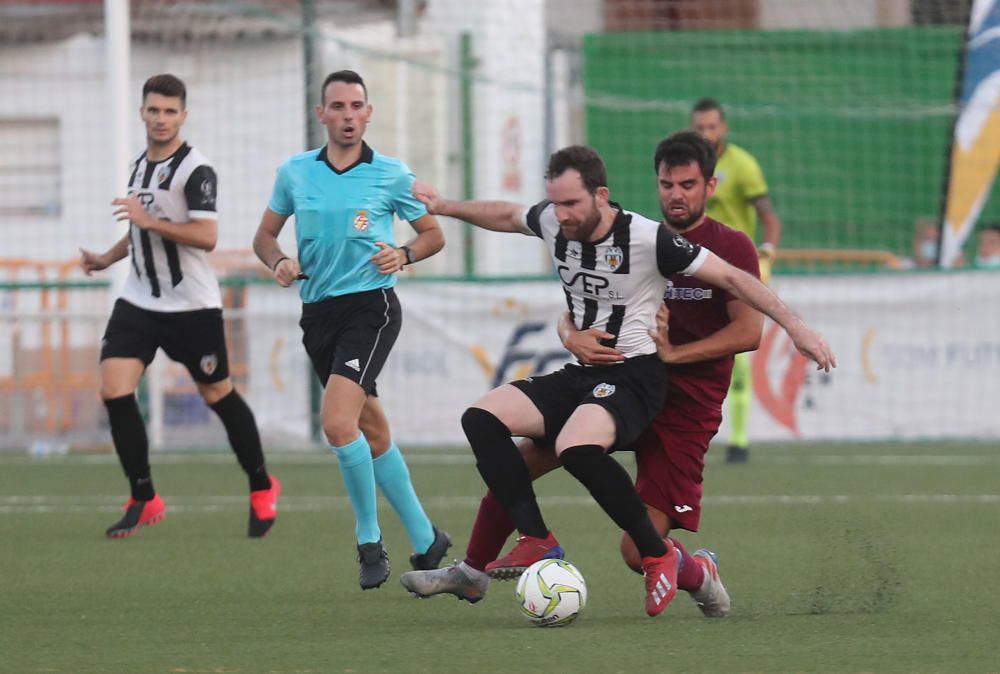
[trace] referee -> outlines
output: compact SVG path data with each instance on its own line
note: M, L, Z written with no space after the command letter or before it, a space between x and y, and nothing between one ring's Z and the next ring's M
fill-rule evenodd
M389 576L390 566L381 538L376 509L376 484L401 518L415 551L409 560L414 569L435 569L451 543L447 534L432 526L415 494L404 458L391 438L387 419L376 393L376 381L402 326L400 305L393 290L395 274L407 265L437 253L445 243L437 219L410 194L414 176L402 161L376 152L362 140L373 111L362 76L344 69L326 76L316 114L328 133L327 145L289 158L279 169L273 192L254 239L255 252L281 286L288 287L298 279L302 306L303 344L324 387L321 418L324 433L337 457L355 515L362 590L380 587ZM283 253L276 240L289 216L294 215L298 260ZM393 213L409 222L418 235L402 247L394 244Z

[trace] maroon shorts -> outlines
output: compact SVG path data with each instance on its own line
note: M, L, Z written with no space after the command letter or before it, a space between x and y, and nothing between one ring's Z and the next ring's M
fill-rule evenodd
M642 435L635 445L637 468L636 488L643 502L665 513L672 522L672 528L681 528L697 532L700 519L704 458L710 442L718 430L677 431L655 421Z

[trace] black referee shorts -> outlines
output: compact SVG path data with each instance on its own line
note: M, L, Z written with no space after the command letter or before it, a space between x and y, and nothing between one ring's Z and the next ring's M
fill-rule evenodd
M229 377L228 357L221 309L216 308L177 312L157 312L138 307L122 299L118 299L115 304L102 341L100 361L110 358L138 358L148 367L160 347L171 359L184 365L197 383L214 383Z
M359 384L368 395L376 395L376 381L400 332L402 317L399 300L391 287L333 297L304 305L300 325L303 331L303 343L313 367L324 387L331 374L341 375Z
M545 437L540 439L546 446L552 446L567 420L581 404L596 404L608 410L616 422L616 441L611 450L632 449L632 445L661 409L666 395L667 379L667 366L654 354L630 358L619 364L588 366L569 364L551 374L526 378L510 383L530 398L544 418Z

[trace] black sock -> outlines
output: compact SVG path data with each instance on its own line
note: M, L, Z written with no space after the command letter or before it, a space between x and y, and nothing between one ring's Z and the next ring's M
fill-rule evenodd
M511 437L509 429L491 413L479 408L468 408L462 416L462 425L477 460L477 467L485 482L500 502L521 534L545 539L548 531L538 506L527 467Z
M229 441L241 467L248 476L250 490L254 491L271 488L271 482L266 468L259 434L252 411L234 387L231 392L210 406L221 420L227 432Z
M108 414L111 433L114 446L124 472L129 481L132 498L138 501L150 501L155 495L148 458L149 451L146 430L136 398L134 394L128 395L104 401Z
M567 471L586 487L596 501L613 520L616 524L630 535L642 557L660 557L668 552L662 537L658 534L648 515L646 508L637 493L627 471L598 445L580 445L568 448L560 454L560 460Z

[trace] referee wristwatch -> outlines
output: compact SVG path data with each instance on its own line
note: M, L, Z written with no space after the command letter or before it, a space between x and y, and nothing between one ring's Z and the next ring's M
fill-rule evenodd
M399 249L403 251L405 256L405 265L413 264L417 261L414 253L410 247L403 245Z

